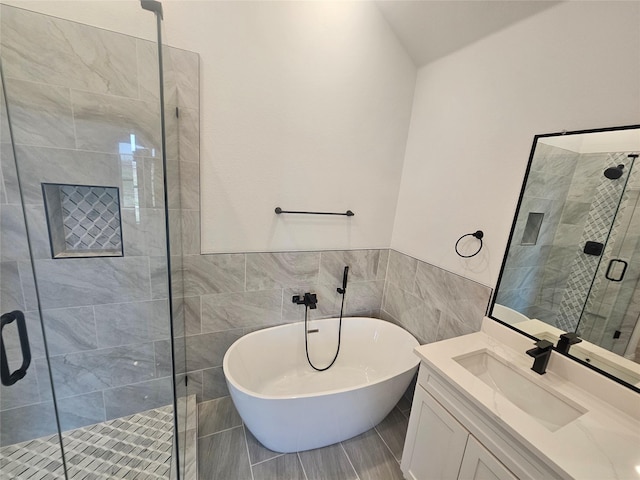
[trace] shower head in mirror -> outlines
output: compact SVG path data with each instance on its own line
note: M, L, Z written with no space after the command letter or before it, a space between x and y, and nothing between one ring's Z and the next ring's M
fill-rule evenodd
M604 172L604 176L609 179L613 180L618 179L622 176L623 172L624 166L623 164L619 164L617 167L613 167L607 168Z

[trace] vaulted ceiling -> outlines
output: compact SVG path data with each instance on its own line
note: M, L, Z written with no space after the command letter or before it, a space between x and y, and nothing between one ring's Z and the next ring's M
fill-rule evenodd
M376 3L385 18L418 67L422 66L468 45L480 39L559 3L559 1L533 0L377 0Z

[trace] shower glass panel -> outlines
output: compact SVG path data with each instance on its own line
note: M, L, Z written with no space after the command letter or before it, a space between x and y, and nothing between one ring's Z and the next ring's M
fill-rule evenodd
M7 478L29 478L23 474L26 470L39 475L51 474L58 478L64 477L63 453L49 371L40 311L32 280L32 257L26 237L26 229L17 174L5 100L4 82L0 74L0 198L0 311L2 315L0 368L4 370L0 384L0 476ZM25 452L15 446L38 438L31 451ZM40 364L42 371L37 372L36 363ZM2 63L0 58L0 73L2 72ZM23 322L20 329L16 325Z
M560 217L560 223L555 235L549 262L545 266L545 271L555 283L543 286L542 295L552 307L549 311L556 315L550 322L565 331L576 331L580 322L583 328L586 323L583 316L587 300L590 294L598 284L597 272L603 263L603 259L618 210L624 193L628 171L621 178L612 180L601 174L604 170L624 162L627 154L620 153L594 153L581 155L568 187L567 200Z
M629 343L640 315L640 304L637 298L637 288L640 277L640 174L631 157L624 163L628 174L628 178L620 178L626 185L609 237L603 256L585 306L578 329L582 337L587 340L620 355L624 355L631 359L636 359L637 339L634 346Z
M4 5L1 14L2 57L6 81L7 101L15 137L16 160L34 263L35 279L24 263L18 262L19 283L26 297L38 286L47 356L34 357L33 365L40 401L57 403L68 478L169 478L177 463L174 402L180 391L173 377L182 367L173 366L174 336L184 337L180 281L170 278L180 270L180 249L167 225L180 225L180 208L172 206L172 197L180 197L179 180L172 184L166 202L160 100L158 51L157 43ZM121 242L122 256L84 255L83 250L108 251L99 239ZM25 431L26 437L12 447L29 451L45 433ZM73 254L61 257L52 250L53 240ZM45 202L42 184L59 186ZM54 388L45 389L49 366ZM26 311L37 310L37 304L25 300ZM172 241L171 263L166 235ZM36 475L30 471L19 478L30 478ZM173 142L167 141L167 159Z
M186 376L185 311L183 255L184 255L182 221L183 216L180 163L180 122L178 98L178 90L176 82L176 57L188 54L169 47L161 41L165 38L162 24L159 22L162 68L162 92L166 137L166 163L167 167L166 188L167 213L169 226L171 287L171 306L174 318L172 332L173 369L175 394L176 421L175 428L175 442L176 451L173 458L174 464L180 471L180 478L195 478L193 461L187 463L185 451L189 442L189 452L196 448L195 415L195 394L190 400L188 381ZM194 438L187 438L187 432L192 433Z

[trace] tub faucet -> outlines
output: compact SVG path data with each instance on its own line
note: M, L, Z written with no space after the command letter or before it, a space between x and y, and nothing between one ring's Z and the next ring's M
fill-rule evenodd
M534 358L534 363L532 367L532 370L541 375L546 373L546 369L552 350L553 344L546 340L540 340L535 343L536 348L531 349L526 351L526 354Z
M304 305L310 309L317 309L317 298L316 294L313 294L308 292L304 294L302 298L300 295L294 295L292 298L292 302L300 305Z

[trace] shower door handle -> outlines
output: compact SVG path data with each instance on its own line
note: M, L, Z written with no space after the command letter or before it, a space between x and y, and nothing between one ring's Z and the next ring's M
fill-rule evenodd
M619 259L613 259L609 262L607 270L605 274L606 279L615 282L621 282L625 275L628 265L626 261ZM618 278L612 277L611 272L613 268L616 263L623 263L623 268Z
M25 376L31 361L31 355L27 330L24 314L17 310L12 312L4 314L0 318L0 380L3 385L9 386L14 384ZM10 374L7 358L3 335L3 330L5 326L13 322L16 321L20 343L22 358L22 366Z

